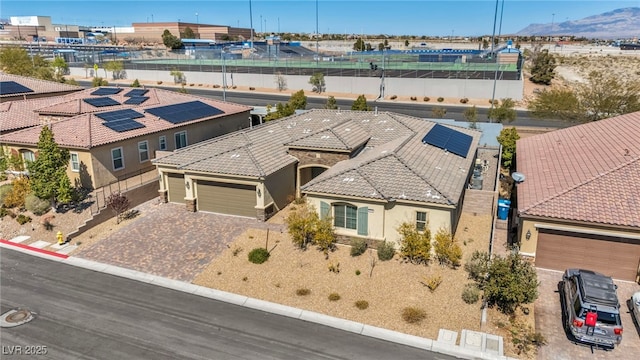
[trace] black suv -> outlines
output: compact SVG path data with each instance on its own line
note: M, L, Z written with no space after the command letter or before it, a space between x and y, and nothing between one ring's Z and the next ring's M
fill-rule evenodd
M563 276L563 280L559 285L563 308L563 319L565 323L565 327L577 341L612 349L621 342L623 329L619 314L620 306L616 291L617 287L610 277L589 270L577 269L567 269Z

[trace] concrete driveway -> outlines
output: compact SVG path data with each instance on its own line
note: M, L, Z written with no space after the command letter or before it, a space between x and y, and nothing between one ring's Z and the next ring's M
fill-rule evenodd
M595 350L592 354L590 346L575 344L569 340L563 326L560 299L557 286L562 277L562 272L538 269L537 272L540 283L539 290L539 297L535 303L536 330L541 333L547 339L548 345L544 346L539 350L537 359L542 360L604 359L626 359L633 360L640 359L640 334L632 319L627 302L635 291L640 291L640 286L632 282L614 281L618 286L618 295L621 306L621 318L624 329L622 344L611 351Z

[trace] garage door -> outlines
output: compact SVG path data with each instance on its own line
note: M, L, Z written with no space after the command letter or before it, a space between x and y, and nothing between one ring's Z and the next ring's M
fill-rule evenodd
M186 193L185 188L184 175L180 174L176 174L168 173L168 201L173 203L177 203L184 204L185 200Z
M197 186L197 203L199 211L207 211L225 214L237 215L241 216L256 217L256 203L255 186L204 181L198 181Z
M564 271L568 268L583 268L603 273L617 279L635 281L640 259L640 240L568 232L544 229L540 229L539 232L535 263L537 267Z

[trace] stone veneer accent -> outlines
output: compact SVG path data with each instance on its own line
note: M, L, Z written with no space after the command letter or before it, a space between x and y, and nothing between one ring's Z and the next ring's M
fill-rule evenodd
M168 203L168 190L160 190L158 191L161 203Z
M196 199L189 199L185 201L187 211L192 212L196 212L197 210L196 203Z

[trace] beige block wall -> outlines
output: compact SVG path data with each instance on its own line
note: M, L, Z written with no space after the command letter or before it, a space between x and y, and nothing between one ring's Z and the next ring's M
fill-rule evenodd
M538 233L537 225L541 227L548 226L564 229L562 230L583 232L587 231L600 234L604 234L613 236L630 235L640 237L640 232L603 226L580 225L559 221L525 219L520 218L519 234L520 244L520 252L524 255L535 256L537 247ZM527 230L531 232L531 236L529 240L526 239Z

